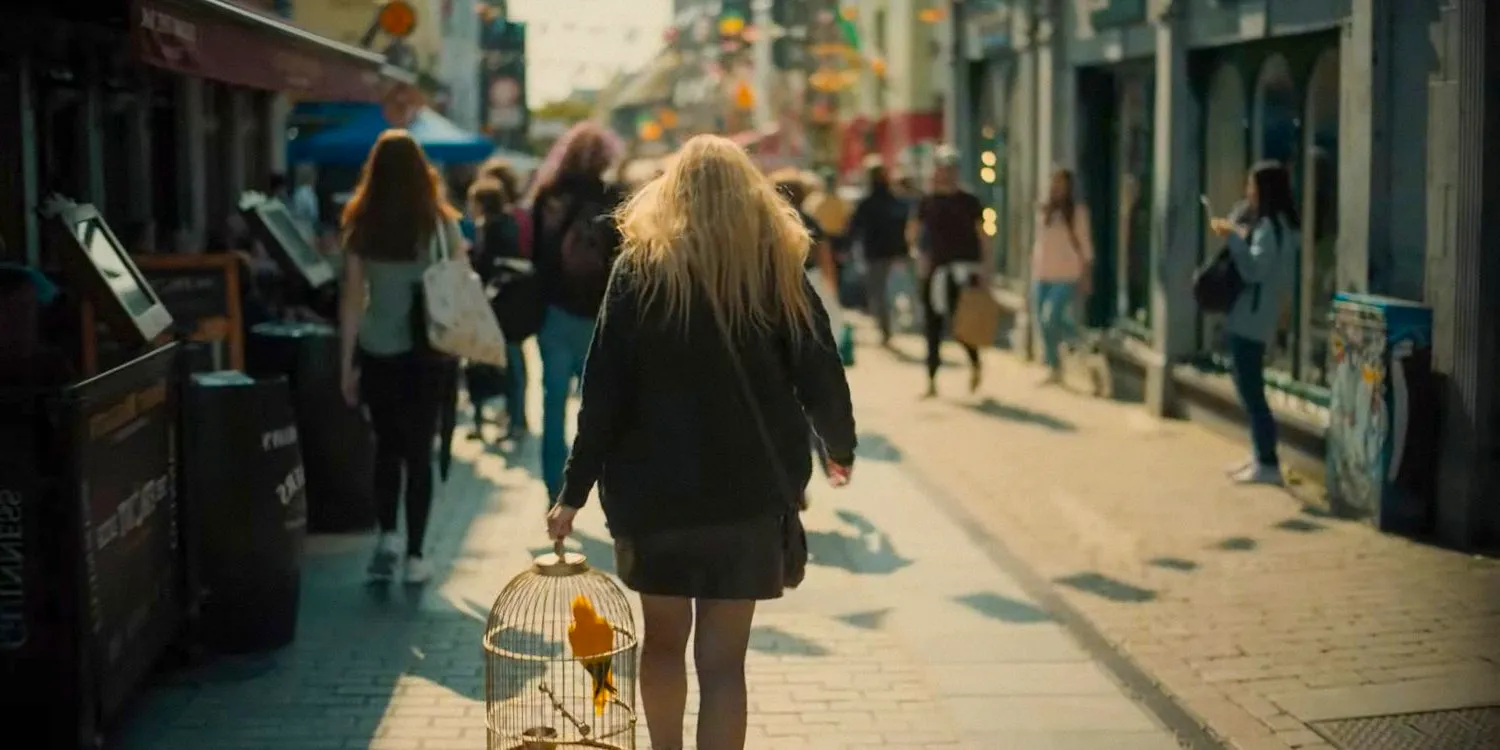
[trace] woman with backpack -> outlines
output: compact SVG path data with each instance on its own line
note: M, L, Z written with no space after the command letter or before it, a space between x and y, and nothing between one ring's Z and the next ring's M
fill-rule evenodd
M1245 197L1249 213L1248 228L1226 218L1212 218L1210 229L1226 242L1232 260L1245 285L1230 308L1225 325L1234 384L1250 421L1253 455L1228 470L1235 483L1281 485L1283 480L1277 452L1276 424L1265 394L1264 363L1268 348L1275 340L1283 304L1297 269L1300 223L1287 170L1277 161L1264 161L1254 166L1246 182Z
M445 199L446 187L418 144L405 130L387 130L379 137L365 163L355 190L342 215L341 234L346 251L340 313L341 383L344 400L352 407L362 402L369 412L375 436L374 494L381 535L367 572L373 580L390 580L403 547L397 532L397 511L404 488L406 519L404 579L409 583L425 582L432 572L423 555L423 542L432 500L432 450L444 397L449 396L454 370L453 360L432 351L427 344L421 296L423 272L445 255L463 259L467 252L457 221L461 214Z
M569 451L566 421L567 402L582 371L619 241L611 215L624 196L621 190L603 177L622 152L618 138L597 124L586 122L576 125L555 144L539 171L531 195L533 258L545 313L537 338L542 362L543 418L541 455L544 480L551 498L557 497Z
M607 298L588 360L577 437L558 502L548 513L548 532L557 539L567 536L597 482L622 582L641 595L644 629L639 686L652 748L682 750L688 685L684 655L691 638L700 691L696 748L734 750L745 744L747 704L745 660L756 602L778 598L797 583L807 557L796 505L812 473L806 439L810 420L828 450L830 483L847 483L855 456L856 434L848 385L819 295L802 269L811 243L806 225L736 144L714 135L690 139L666 174L641 188L619 212L625 248L609 279Z
M1059 348L1078 339L1078 327L1072 314L1076 295L1088 293L1094 257L1089 211L1075 198L1073 173L1067 169L1058 169L1052 175L1048 200L1040 206L1038 228L1031 259L1033 282L1034 313L1041 336L1044 363L1049 371L1043 383L1049 385L1059 384L1064 380Z

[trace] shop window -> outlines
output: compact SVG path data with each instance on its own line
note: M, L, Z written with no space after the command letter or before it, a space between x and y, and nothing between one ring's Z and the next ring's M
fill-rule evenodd
M226 182L228 178L225 145L231 121L228 117L220 119L221 100L228 99L227 89L219 84L205 81L202 86L202 123L204 178L202 187L205 195L205 244L209 250L230 250L225 220L227 216L229 200Z
M1258 74L1252 123L1252 140L1255 160L1274 160L1283 163L1291 173L1293 190L1299 193L1300 175L1298 158L1302 145L1300 129L1302 107L1299 103L1293 78L1286 57L1272 54L1262 65ZM1300 294L1301 281L1299 273L1291 291L1283 296L1276 339L1268 352L1268 367L1294 376L1297 370ZM1285 260L1300 269L1300 257Z
M981 227L985 241L991 243L996 270L1001 275L1019 276L1022 267L1012 265L1006 228L1008 177L1006 146L1009 103L1009 70L1006 66L992 65L982 69L976 77L979 106L976 112L976 150L974 183L985 209Z
M1223 62L1213 74L1206 102L1204 164L1204 195L1208 197L1215 213L1223 217L1243 197L1246 174L1247 142L1247 107L1244 76L1238 66ZM1222 336L1223 315L1203 315L1200 327L1200 346L1205 352L1219 349ZM1220 250L1223 242L1213 235L1205 219L1203 223L1204 239L1202 261Z
M182 158L179 134L181 130L178 93L178 85L170 77L158 76L152 79L149 120L150 153L147 163L152 196L152 207L158 248L174 247L175 239L184 227L184 194L183 183L186 178L181 169Z
M1128 332L1145 337L1151 326L1151 257L1150 238L1153 153L1154 79L1151 75L1126 75L1119 78L1118 130L1116 134L1117 164L1115 192L1118 200L1115 227L1120 262L1118 270L1117 323Z
M1298 379L1322 386L1326 384L1327 345L1336 283L1338 219L1338 153L1340 89L1339 53L1334 49L1323 53L1314 66L1307 87L1302 190L1303 258L1300 309L1301 327L1299 333L1301 347Z
M136 144L137 122L141 100L132 94L117 94L106 97L103 127L104 203L100 208L109 222L125 234L124 228L132 226L139 218L139 196L134 192L133 167L139 160L132 152ZM134 239L122 236L121 240L130 245Z

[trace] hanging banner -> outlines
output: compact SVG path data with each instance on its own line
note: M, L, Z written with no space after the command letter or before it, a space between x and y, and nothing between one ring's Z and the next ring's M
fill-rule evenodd
M526 25L497 18L482 26L480 42L482 64L480 72L482 92L484 96L483 129L498 147L528 153L530 117L526 87Z

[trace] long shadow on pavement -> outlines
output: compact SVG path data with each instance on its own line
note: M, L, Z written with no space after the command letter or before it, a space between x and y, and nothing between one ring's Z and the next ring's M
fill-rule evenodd
M955 600L984 616L1001 622L1013 624L1023 624L1053 622L1054 618L1044 610L1034 604L1004 596L991 592L979 592L956 597Z
M1077 428L1073 423L1046 413L1034 411L1020 406L1005 404L991 397L987 397L976 404L965 404L966 408L983 415L1015 422L1034 425L1058 432L1076 432Z
M910 565L913 561L896 553L890 535L882 531L861 514L841 508L835 515L854 532L806 530L810 564L838 568L860 575L887 575Z

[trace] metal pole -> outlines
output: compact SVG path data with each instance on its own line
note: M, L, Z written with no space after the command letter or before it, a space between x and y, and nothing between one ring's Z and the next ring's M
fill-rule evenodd
M752 26L757 31L753 45L753 55L757 92L754 104L754 124L757 129L765 129L772 125L774 117L770 101L770 94L774 85L776 73L772 57L772 40L769 31L773 23L772 10L773 0L754 0L752 7Z

